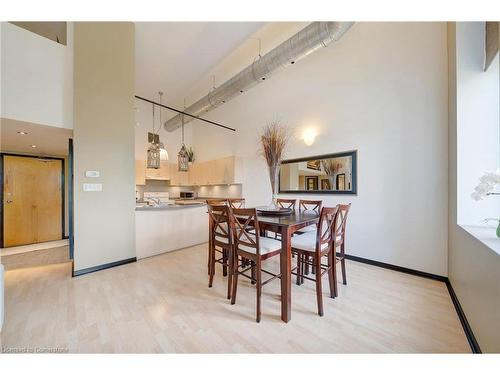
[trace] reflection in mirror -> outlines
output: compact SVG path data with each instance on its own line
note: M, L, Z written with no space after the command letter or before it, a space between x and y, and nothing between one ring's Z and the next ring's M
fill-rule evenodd
M345 194L356 194L356 151L352 152L342 153L311 158L284 161L280 169L280 192L295 192L318 193Z

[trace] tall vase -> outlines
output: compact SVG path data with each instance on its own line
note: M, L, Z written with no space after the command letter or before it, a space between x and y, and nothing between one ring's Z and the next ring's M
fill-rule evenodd
M277 196L278 192L279 174L280 166L279 164L277 165L269 166L269 176L271 185L272 195L272 200L270 206L276 208L277 206Z

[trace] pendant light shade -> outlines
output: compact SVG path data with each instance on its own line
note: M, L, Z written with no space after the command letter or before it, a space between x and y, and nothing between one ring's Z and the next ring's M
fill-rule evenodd
M167 161L169 160L169 156L167 151L163 143L161 141L159 144L160 156L160 160L163 161Z
M185 143L183 143L180 150L178 154L178 170L180 171L187 172L189 168L189 158L187 150L184 144Z
M151 143L148 149L147 154L147 168L151 168L158 169L160 168L160 150L159 145L155 143Z
M187 151L186 147L184 143L184 115L182 115L182 137L181 148L178 154L178 171L187 172L189 168L189 155ZM185 102L184 104L184 109L185 107Z
M154 131L154 121L155 117L154 108L154 103L152 107L153 129L153 133L148 133L148 140L150 143L149 147L147 151L147 168L160 169L160 154L159 141L159 137Z
M168 161L168 153L164 145L160 140L158 133L159 132L155 132L155 106L153 103L152 108L153 124L153 132L148 134L148 141L150 145L147 151L147 168L151 168L158 169L160 168L161 161ZM163 92L159 92L160 103L161 105ZM160 109L160 127L162 122L161 113L161 106Z

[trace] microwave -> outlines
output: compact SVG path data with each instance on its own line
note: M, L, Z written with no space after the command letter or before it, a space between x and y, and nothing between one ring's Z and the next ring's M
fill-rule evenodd
M195 192L191 191L181 191L180 194L180 198L183 199L195 199Z

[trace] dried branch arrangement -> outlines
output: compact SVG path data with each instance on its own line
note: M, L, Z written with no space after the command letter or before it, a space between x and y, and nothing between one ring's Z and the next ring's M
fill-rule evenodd
M289 128L283 125L278 121L273 121L264 126L260 136L261 154L266 161L269 167L280 165L288 142L290 138L290 133Z
M338 169L338 166L333 159L324 159L326 160L321 160L322 165L326 175L330 176L334 176L336 173Z

